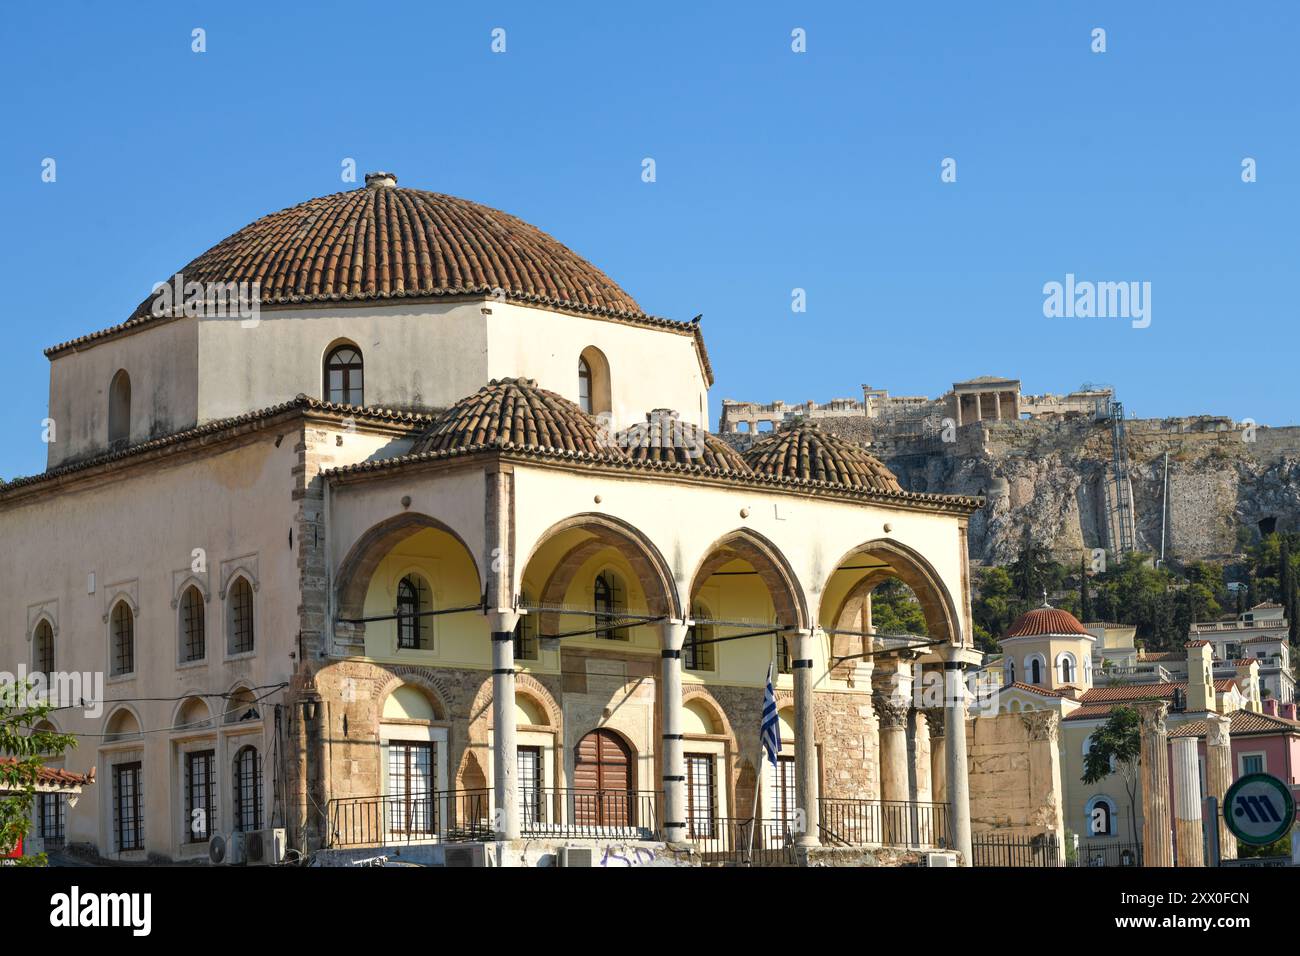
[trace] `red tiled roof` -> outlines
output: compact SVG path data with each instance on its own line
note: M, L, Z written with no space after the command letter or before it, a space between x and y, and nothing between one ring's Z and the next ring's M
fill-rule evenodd
M1175 690L1187 691L1188 681L1177 681L1126 685L1111 687L1095 687L1085 692L1079 699L1082 706L1068 715L1065 719L1084 719L1105 715L1117 704L1149 700L1173 700ZM1215 692L1225 692L1238 686L1234 678L1214 680Z
M748 475L753 473L741 454L721 439L696 426L681 422L678 411L659 409L646 415L646 422L632 426L618 433L617 445L635 461L670 462L685 465L694 465L721 472Z
M1002 691L1016 689L1030 692L1044 696L1058 698L1068 698L1072 696L1064 692L1041 687L1019 681L1003 686Z
M1032 636L1063 635L1078 635L1091 636L1079 621L1067 611L1048 606L1033 609L1023 614L1011 625L1005 636L1009 638Z
M496 447L547 448L601 457L626 457L595 419L585 414L577 405L553 392L540 388L534 379L504 378L490 382L472 395L460 400L436 418L433 425L413 446L412 453L439 452L472 447Z
M1149 653L1144 651L1139 656L1139 660L1144 661L1185 661L1187 656L1183 653L1175 651Z
M1300 733L1300 722L1279 717L1245 710L1238 710L1229 715L1231 720L1230 733L1234 735L1251 735L1285 733ZM1181 725L1170 733L1171 737L1203 737L1208 731L1208 720L1198 719Z
M1184 644L1184 648L1188 648L1204 646L1208 646L1211 642L1204 640L1196 640L1194 641L1189 641Z
M1278 636L1260 636L1262 637L1252 638L1242 642L1243 644L1258 643L1278 643L1284 640L1285 638Z
M820 431L812 422L801 422L757 443L743 457L755 473L776 477L823 481L881 492L900 493L902 489L893 473L877 459L856 444L832 434Z
M95 771L93 767L87 774L82 774L42 765L38 772L38 783L59 786L78 786L92 784L95 778ZM18 763L17 758L11 757L0 757L0 763L12 765Z

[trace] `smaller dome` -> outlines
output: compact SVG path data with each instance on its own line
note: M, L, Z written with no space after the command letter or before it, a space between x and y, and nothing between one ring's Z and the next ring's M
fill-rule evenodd
M752 471L741 455L724 441L697 425L681 421L679 412L669 409L657 409L646 415L646 422L633 425L617 434L617 446L634 461L666 463L698 467L731 474L751 475Z
M513 446L559 450L603 457L622 456L596 420L582 412L577 405L553 392L538 387L536 380L521 378L505 378L491 382L437 416L432 426L415 443L411 453L441 452L480 446Z
M1070 612L1044 604L1021 615L1011 626L1006 633L1005 637L1058 636L1074 635L1091 636L1082 624Z
M755 473L769 476L829 482L884 493L902 493L902 489L893 473L878 460L858 445L834 435L820 431L812 422L800 422L753 446L743 457Z

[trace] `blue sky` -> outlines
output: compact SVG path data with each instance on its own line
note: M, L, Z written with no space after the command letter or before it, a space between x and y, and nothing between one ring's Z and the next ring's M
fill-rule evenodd
M1300 110L1295 60L1300 4L1006 2L903 4L556 4L336 3L50 3L8 4L0 35L0 97L6 122L0 179L7 228L0 231L11 393L0 443L0 476L35 473L45 467L39 427L48 403L46 346L122 321L156 282L255 217L340 188L340 161L397 172L402 184L476 199L530 220L599 265L652 313L685 320L700 312L715 367L714 421L723 398L806 400L858 395L864 381L899 394L940 394L952 381L982 374L1018 375L1027 391L1066 391L1086 381L1113 384L1129 409L1145 417L1213 412L1275 425L1296 422L1289 379L1296 357ZM1135 330L1126 319L1044 318L1042 286L1069 273L1086 280L1151 282L1151 327ZM206 29L207 53L190 52L193 28ZM1244 157L1257 160L1258 182L1240 181ZM957 160L957 182L940 182L943 158ZM491 53L491 30L506 30L506 54ZM791 52L792 29L806 29L807 53ZM43 158L57 160L57 182L41 182ZM806 289L807 312L791 312L792 289ZM1093 28L1106 29L1106 53L1091 52ZM655 159L657 182L641 181L643 158Z

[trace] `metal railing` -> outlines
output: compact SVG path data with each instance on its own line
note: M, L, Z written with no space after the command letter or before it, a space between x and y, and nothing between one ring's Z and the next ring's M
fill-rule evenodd
M852 846L879 846L929 848L947 848L952 846L949 807L947 803L819 798L821 831L824 842Z
M1141 867L1143 857L1141 843L1106 842L1108 843L1084 843L1078 846L1074 859L1068 865L1076 867Z
M795 837L790 820L750 818L719 818L704 820L692 820L689 835L706 865L721 866L776 866L793 865L796 861L794 853Z
M1064 857L1055 836L1031 837L1015 834L984 833L975 836L972 841L972 856L971 865L975 867L1059 867L1064 865Z
M488 790L465 790L461 791L432 791L412 794L338 798L329 801L329 845L333 847L403 844L423 842L466 842L492 839L493 833L490 810L490 794Z
M523 788L520 793L520 819L522 836L533 838L616 838L638 840L658 840L661 830L659 816L660 795L654 791L534 788Z

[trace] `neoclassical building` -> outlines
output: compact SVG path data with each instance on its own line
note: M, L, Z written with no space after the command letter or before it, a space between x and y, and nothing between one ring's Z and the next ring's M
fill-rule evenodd
M966 526L980 499L906 491L867 451L805 425L782 430L742 455L708 432L708 390L714 378L699 324L652 317L599 269L530 224L472 202L400 186L391 174L370 174L364 187L308 201L255 221L181 268L176 287L206 290L200 301L146 299L124 323L49 348L51 437L46 472L0 485L0 613L5 661L45 670L104 673L103 713L67 706L51 716L56 729L81 736L64 767L97 774L95 787L65 814L66 840L121 858L205 856L211 835L282 827L299 851L414 841L564 839L603 835L725 850L758 811L761 843L947 845L969 850L964 734L943 734L964 714L959 692L921 700L914 686L943 677L951 689L980 656L971 645ZM921 602L927 635L877 635L871 623L871 590L890 577L904 580ZM758 730L768 666L772 664L783 744L776 766L762 760ZM257 290L255 317L215 309L211 293L243 285Z

